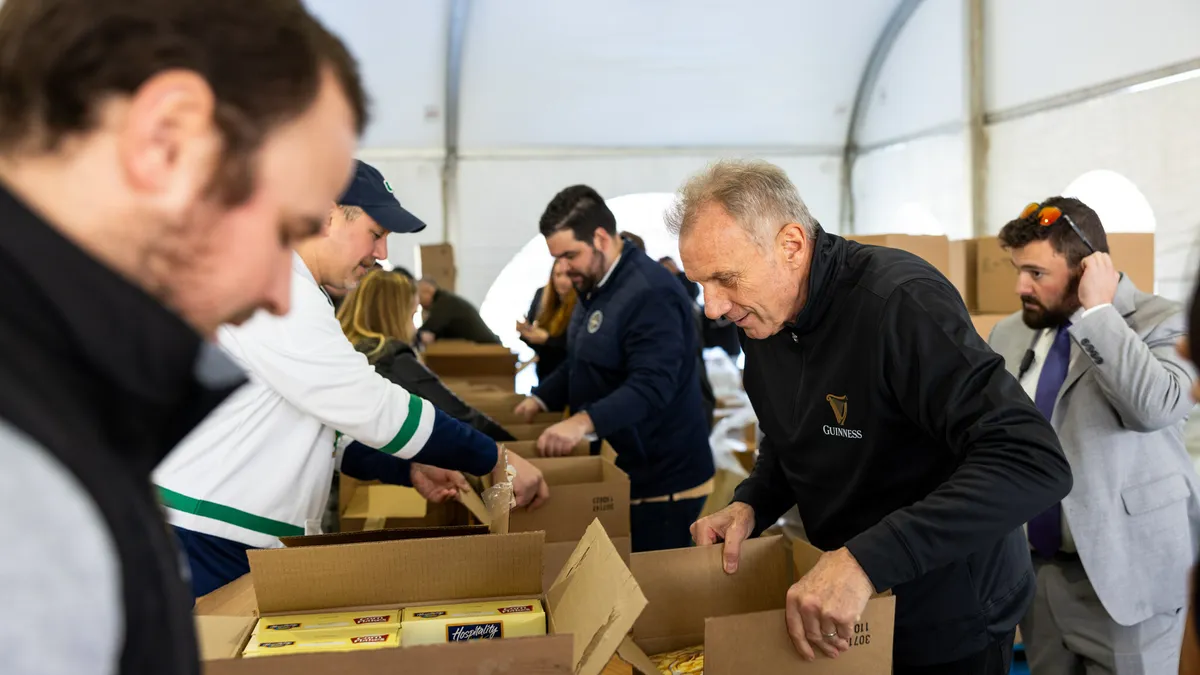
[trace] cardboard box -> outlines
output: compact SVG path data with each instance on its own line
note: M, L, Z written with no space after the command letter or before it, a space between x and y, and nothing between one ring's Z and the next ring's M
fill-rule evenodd
M514 413L512 408L496 410L494 407L490 412L481 411L502 426L525 424L552 424L563 421L564 417L562 412L547 412L537 413L530 422L526 422L524 417Z
M966 239L962 240L950 240L949 245L949 272L946 276L955 285L963 299L969 311L975 311L977 302L977 281L978 239Z
M251 576L247 574L234 581L196 600L193 612L196 616L242 617L257 617L257 602Z
M539 596L547 611L550 634L546 636L343 653L282 656L266 659L241 659L228 652L204 664L207 675L235 675L285 672L309 675L352 672L459 673L476 675L480 672L555 672L599 675L647 604L645 597L598 522L591 526L549 592L542 597L543 534L529 533L378 542L364 544L256 550L248 554L261 615L316 611L339 611L390 605L407 607L455 602ZM219 644L204 653L219 651Z
M426 366L441 378L451 378L463 380L478 385L493 387L511 393L515 387L517 355L502 345L487 345L454 340L439 340L426 348L423 358Z
M738 573L726 576L722 568L722 545L632 554L631 569L650 604L633 627L632 640L622 645L620 655L646 675L655 673L647 656L704 643L706 675L742 675L746 673L790 673L848 675L891 675L895 597L881 597L870 600L857 627L854 646L835 660L820 655L815 662L805 662L795 650L786 632L785 612L786 592L796 577L795 562L805 566L801 571L806 573L821 552L799 541L794 544L804 549L794 558L782 536L749 539L744 543Z
M542 471L545 480L551 491L551 498L544 506L536 510L517 509L510 514L509 532L545 531L545 542L578 542L595 519L601 522L610 537L624 537L630 535L630 483L628 477L611 462L598 456L530 459L530 463Z
M339 480L339 497L340 531L345 532L386 529L464 526L472 523L469 512L461 503L451 501L440 504L429 504L414 489L398 486L381 484L376 481L359 481L341 473Z
M1017 272L1012 265L1010 252L1004 250L996 237L977 240L977 301L973 310L981 314L1008 314L1022 310L1016 290ZM1140 290L1150 293L1154 291L1155 272L1154 233L1108 233L1107 237L1110 253L1117 270L1126 274Z
M1001 321L1012 314L974 314L970 317L976 330L985 342L989 339L992 329Z
M438 286L454 293L455 288L457 272L453 247L449 242L440 244L420 245L417 258L419 262L418 276L422 278L430 278L437 282Z
M995 236L976 240L977 253L976 268L976 298L973 311L983 314L1008 314L1021 310L1021 305L1016 291L1017 273L1012 264L1010 253L1002 248L999 241Z
M881 246L903 250L911 253L923 259L949 278L951 274L950 257L950 243L947 237L940 235L924 235L884 234L882 235L847 235L846 239L868 245Z
M546 429L554 425L554 423L543 423L539 424L505 424L504 428L519 441L536 441Z
M531 459L542 458L537 449L537 440L523 441L507 442L503 444L508 450L522 457ZM587 441L583 441L576 445L569 456L576 457L585 457L591 455L590 449L592 445Z

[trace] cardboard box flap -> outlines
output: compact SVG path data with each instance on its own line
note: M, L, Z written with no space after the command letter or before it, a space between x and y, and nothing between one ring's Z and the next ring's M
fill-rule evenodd
M196 600L193 613L197 615L241 616L248 617L257 616L257 602L252 578L250 574L246 574L236 580L227 584Z
M236 658L257 620L251 616L225 616L199 615L194 618L201 661Z
M747 673L802 672L806 675L891 675L892 659L895 597L871 599L856 626L850 649L834 660L819 654L815 661L807 662L797 653L786 630L785 610L781 609L750 614L709 618L705 623L705 675L741 675Z
M449 601L474 598L537 595L541 592L544 532L532 532L506 535L488 535L249 551L249 559L260 613L300 612L339 607L402 605L418 602ZM478 560L490 561L481 573Z
M312 546L322 546L405 540L456 537L488 533L488 527L481 525L456 525L450 526L399 528L354 532L344 532L279 538L285 547L294 548Z
M633 667L634 671L643 675L659 675L660 671L640 647L639 648L632 638L627 636L622 642L618 650L618 654L622 659Z
M730 576L723 571L723 545L637 553L631 555L631 569L650 604L632 630L634 638L640 642L651 644L654 649L663 646L665 650L699 644L703 641L705 618L761 611L779 607L793 581L792 564L782 537L772 536L745 540L742 547L738 571Z
M598 675L616 652L646 606L647 600L598 519L589 528L546 595L551 615L552 627L556 633L570 633L574 635L575 675Z
M426 516L428 503L415 489L394 485L363 485L359 484L342 514L346 518L366 518L381 517L404 518L422 518Z

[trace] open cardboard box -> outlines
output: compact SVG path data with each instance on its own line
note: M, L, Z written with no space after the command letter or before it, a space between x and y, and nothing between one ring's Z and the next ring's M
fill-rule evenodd
M540 469L551 491L551 498L543 507L534 511L519 509L510 513L509 532L545 531L545 568L543 574L543 583L548 589L594 520L601 522L622 559L628 564L631 550L630 527L630 484L627 475L609 461L597 456L535 459L529 461Z
M464 380L470 383L494 386L510 392L514 390L517 358L515 354L502 345L486 345L454 340L439 340L427 346L423 357L425 365L440 377Z
M452 501L439 504L430 504L412 488L357 480L342 473L339 480L339 504L340 530L344 532L385 529L460 526L471 524L471 514L462 504Z
M244 617L204 617L200 635L208 675L291 673L311 675L353 672L372 673L571 673L593 675L600 673L646 606L646 599L598 521L591 526L547 594L542 595L543 534L539 532L256 550L249 553L259 615L349 610L524 597L540 597L547 611L547 636L354 652L280 656L258 659L238 658L256 619Z
M523 441L507 442L503 444L508 450L524 458L531 459L541 458L541 456L538 451L536 439L531 441ZM591 444L587 441L582 441L573 448L569 456L572 457L585 457L591 455Z
M539 424L504 424L503 427L519 441L536 441L541 435L545 431L555 423L541 423Z
M633 554L630 567L649 604L634 626L631 640L624 642L619 654L645 675L657 675L647 656L704 643L706 675L743 675L747 673L793 672L817 675L889 675L892 671L892 641L895 599L887 595L870 600L856 629L855 644L837 659L820 656L813 662L805 662L795 650L786 631L785 610L786 592L796 577L807 572L820 556L820 551L802 542L793 542L793 553L782 536L749 539L743 544L738 573L728 576L722 569L722 545Z

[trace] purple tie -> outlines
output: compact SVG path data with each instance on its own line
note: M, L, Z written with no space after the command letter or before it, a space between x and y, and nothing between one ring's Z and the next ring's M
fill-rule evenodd
M1048 421L1052 419L1056 399L1065 381L1069 366L1071 341L1068 330L1070 323L1059 328L1042 367L1036 389L1035 405ZM1062 543L1061 505L1057 503L1028 522L1028 534L1029 540L1035 551L1044 558L1051 558L1060 550Z

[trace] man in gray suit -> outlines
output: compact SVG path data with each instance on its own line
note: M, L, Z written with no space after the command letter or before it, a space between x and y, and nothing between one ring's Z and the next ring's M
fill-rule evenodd
M1030 521L1027 529L1039 585L1035 599L1021 626L1033 675L1114 673L1118 675L1156 675L1176 672L1188 594L1188 573L1196 558L1200 529L1200 485L1183 443L1183 424L1193 404L1188 394L1196 375L1174 346L1184 332L1184 316L1180 305L1142 291L1114 268L1101 222L1095 212L1077 199L1054 197L1028 208L1001 230L1000 237L1020 275L1017 288L1024 309L995 326L989 341L1057 432L1074 475L1074 487L1062 503Z

